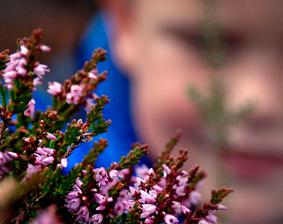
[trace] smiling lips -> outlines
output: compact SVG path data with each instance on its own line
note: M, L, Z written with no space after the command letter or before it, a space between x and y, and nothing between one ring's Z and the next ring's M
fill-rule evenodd
M267 150L263 153L257 154L253 151L252 153L247 149L242 151L238 151L232 150L228 151L223 155L224 163L229 171L237 177L243 179L250 179L250 180L266 178L276 170L283 167L283 156L278 153L272 153L271 150Z

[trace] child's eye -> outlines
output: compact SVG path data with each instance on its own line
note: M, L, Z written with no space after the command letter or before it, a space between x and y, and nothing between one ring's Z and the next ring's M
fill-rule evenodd
M230 32L226 31L215 31L211 32L199 29L185 29L181 27L168 27L163 30L167 36L173 38L184 46L189 46L187 47L194 48L204 59L208 59L211 57L215 57L210 53L218 53L224 60L228 60L232 58L243 45L243 41L241 37L235 33Z

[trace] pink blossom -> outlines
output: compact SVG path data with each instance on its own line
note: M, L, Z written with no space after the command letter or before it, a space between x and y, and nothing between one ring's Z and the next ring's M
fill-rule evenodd
M110 197L104 196L98 193L96 193L95 192L94 197L96 201L100 206L95 209L98 211L105 210L107 203L109 203L113 201L112 197Z
M198 224L210 224L208 222L203 219L199 221Z
M88 98L86 101L85 111L88 112L90 112L95 105L95 103L93 99L92 98Z
M186 207L187 206L181 204L181 203L177 201L173 201L172 203L172 207L175 212L177 215L186 214L190 213L190 209Z
M171 170L167 165L163 164L162 166L164 174L164 177L167 177L167 174L168 176L171 172Z
M44 147L42 148L40 147L39 146L34 154L36 158L35 163L36 165L40 165L47 166L53 163L54 162L54 158L53 155L55 151L55 150L50 148Z
M87 207L86 206L82 206L82 208L81 206L78 212L77 211L77 216L76 221L86 223L89 221L89 211Z
M134 208L135 202L134 200L126 200L128 201L124 201L125 209L128 211L132 210Z
M165 223L168 224L175 224L179 223L178 219L174 216L170 214L166 214L164 218Z
M56 136L48 132L47 131L46 138L52 140L56 140L57 139Z
M49 82L48 88L47 92L52 95L54 96L59 95L62 91L62 85L60 83L56 82Z
M34 69L34 73L40 78L44 78L42 77L46 74L45 73L50 71L50 69L48 69L48 66L43 64L38 64Z
M97 77L98 71L96 69L92 70L92 71L88 73L88 77L91 79L97 80Z
M148 174L149 169L146 165L142 164L144 165L138 166L136 167L135 171L138 177L143 178L145 178Z
M64 168L68 167L67 166L67 161L68 163L67 158L62 158L61 161L61 166Z
M41 45L40 48L41 51L46 52L52 51L51 50L51 48L49 46L45 45Z
M156 201L157 194L156 191L152 190L148 192L150 193L145 192L147 191L141 190L140 189L141 201L143 203L155 203Z
M152 216L147 218L146 218L144 222L146 224L154 224L154 217Z
M38 77L37 77L33 79L33 83L34 87L35 87L42 84L42 80ZM35 88L34 89L35 91Z
M189 199L191 203L196 205L197 204L201 201L201 194L200 193L196 191L192 191L190 194Z
M35 100L33 99L31 99L28 104L28 108L24 111L24 115L29 117L33 118L35 110Z
M89 223L92 224L101 224L103 220L103 216L100 214L95 214L90 218Z
M23 45L21 45L20 48L20 53L25 56L29 53L29 51L27 47Z
M119 178L118 177L118 173L120 173L116 170L111 170L109 173L110 178L115 179Z
M6 85L8 89L12 89L13 88L13 84L14 80L17 76L17 72L13 70L9 71L8 71L3 74L3 77Z
M71 85L71 90L68 94L67 92L66 98L66 102L69 104L78 104L79 100L83 93L83 90L81 86L77 85L73 85L72 87Z
M41 170L41 166L39 165L35 165L35 166L31 164L28 164L28 167L26 171L27 175L26 178L33 176L32 175L32 174L37 173Z
M217 206L217 210L227 210L227 207L221 204L218 204Z
M158 193L160 193L164 190L157 184L156 183L153 187L153 189Z
M129 188L131 196L133 197L137 196L138 192L139 193L138 189L135 188L131 186Z
M106 185L108 182L108 175L106 171L103 167L99 168L94 169L95 174L95 178L99 185L99 186L104 185Z
M6 165L6 164L15 159L18 158L18 154L16 153L7 151L3 152L0 151L0 179L2 179L4 175L10 171L10 170Z
M27 70L26 69L23 65L19 65L17 69L18 74L22 76L25 76L27 74Z
M140 216L140 218L146 218L150 216L152 214L156 212L157 206L152 204L142 204L142 212Z

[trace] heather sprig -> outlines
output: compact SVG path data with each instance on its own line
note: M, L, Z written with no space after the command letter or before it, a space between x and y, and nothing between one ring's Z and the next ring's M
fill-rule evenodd
M36 101L33 97L33 93L49 70L47 66L39 62L40 54L51 50L47 45L41 44L41 30L35 30L29 38L18 39L18 50L10 56L7 50L0 53L0 75L2 79L0 86L1 101L0 112L0 179L2 183L13 178L16 185L6 201L6 206L1 204L0 213L4 215L3 220L8 223L39 223L43 222L70 223L124 223L128 224L143 223L147 224L162 223L185 223L211 224L216 222L215 211L225 209L220 203L232 191L225 188L213 192L210 202L201 205L200 184L206 174L197 167L187 171L181 169L188 158L188 153L187 149L181 149L177 155L173 157L172 152L180 137L180 131L168 142L164 151L156 161L154 168L149 168L144 165L137 165L142 157L148 153L149 148L148 144L134 144L131 151L118 162L113 162L110 167L96 167L95 163L98 156L108 145L107 140L98 136L107 131L111 121L104 118L103 111L109 100L106 96L98 96L94 93L98 85L106 79L106 72L99 73L97 64L105 60L106 51L97 48L90 60L74 75L62 83L50 82L47 91L53 98L53 104L45 111L36 111ZM68 166L68 158L78 147L82 142L88 142L94 140L93 146L83 160L77 164L67 173L62 171ZM77 118L79 113L84 118Z

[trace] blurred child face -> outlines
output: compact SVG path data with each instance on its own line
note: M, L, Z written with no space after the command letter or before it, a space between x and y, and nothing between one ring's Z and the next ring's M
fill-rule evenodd
M255 105L255 110L249 119L232 129L228 141L231 154L230 159L225 160L224 167L234 181L231 186L236 190L228 204L233 223L258 223L281 223L276 221L283 216L283 179L282 175L283 147L283 58L283 2L279 0L222 0L214 1L212 20L217 21L220 26L220 34L225 46L225 57L221 67L217 71L213 68L205 55L206 48L199 41L203 22L206 17L204 1L196 0L137 0L131 6L129 15L116 16L117 27L113 33L113 48L116 53L117 62L131 74L132 88L132 101L136 127L141 137L152 146L152 156L156 156L161 150L164 144L177 128L181 128L183 132L181 147L188 147L191 154L191 164L200 164L207 172L210 177L205 184L211 188L220 186L213 182L216 178L215 163L213 146L208 139L207 127L199 115L196 107L186 92L189 85L193 85L205 93L211 76L215 74L221 75L227 91L226 97L230 107L235 109L249 101L253 101ZM243 158L242 153L248 154Z

